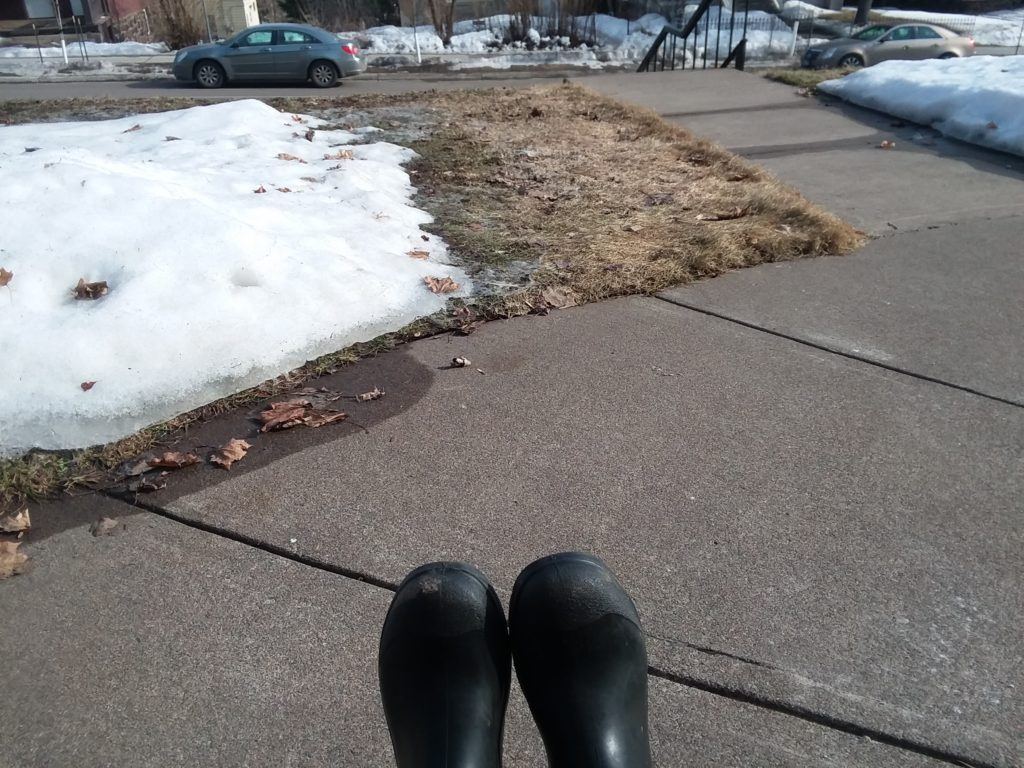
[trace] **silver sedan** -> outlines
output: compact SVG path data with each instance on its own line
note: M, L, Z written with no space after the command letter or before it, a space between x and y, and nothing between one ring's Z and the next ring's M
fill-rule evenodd
M887 60L915 60L935 58L945 59L973 55L975 46L973 39L959 35L945 28L929 24L911 24L889 25L877 24L865 28L847 38L839 39L810 47L803 56L802 66L813 68L829 68L833 67L854 68L872 65Z
M354 41L341 39L326 30L306 25L281 23L258 25L242 31L228 40L184 48L177 52L173 67L174 76L181 81L193 81L205 88L217 88L234 81L310 81L318 87L331 87L341 78L365 72L366 63Z

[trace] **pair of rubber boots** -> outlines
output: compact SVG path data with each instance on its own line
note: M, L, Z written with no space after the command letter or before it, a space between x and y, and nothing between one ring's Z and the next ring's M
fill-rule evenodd
M598 558L580 553L564 553L540 559L521 571L510 599L508 624L494 589L480 571L462 563L435 563L418 567L406 577L394 597L382 630L379 660L380 688L398 768L498 768L501 764L503 724L510 683L512 658L522 690L541 733L551 768L648 768L651 764L647 716L647 656L636 607L610 570Z

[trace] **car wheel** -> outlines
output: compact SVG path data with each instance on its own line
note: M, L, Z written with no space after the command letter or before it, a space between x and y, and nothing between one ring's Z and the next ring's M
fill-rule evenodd
M945 60L956 58L958 58L957 54L952 52L947 52L942 54L937 58Z
M839 59L837 63L838 67L843 68L860 68L864 66L864 61L859 55L853 54L848 54Z
M335 85L338 79L338 71L334 65L327 61L317 61L310 66L309 73L309 78L315 86L322 88L327 88Z
M223 86L226 81L224 71L220 65L213 61L202 61L196 64L194 72L195 79L199 86L203 88L219 88Z

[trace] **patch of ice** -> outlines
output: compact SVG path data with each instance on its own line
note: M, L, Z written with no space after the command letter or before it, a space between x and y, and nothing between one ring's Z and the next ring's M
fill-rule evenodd
M15 273L8 287L0 289L0 336L3 340L0 383L0 454L33 447L72 448L108 441L273 376L318 355L376 335L444 307L445 300L424 288L424 276L451 276L468 290L466 275L446 263L446 245L433 235L425 242L420 229L431 217L411 204L412 186L402 164L414 156L411 150L384 142L357 145L355 133L317 130L312 142L293 136L318 123L314 117L300 123L259 101L247 100L106 121L0 127L0 210L5 211L0 265ZM70 292L79 279L109 282L110 294L96 301L75 301ZM430 251L426 261L408 257L412 249ZM79 385L86 381L98 382L86 393ZM283 152L306 161L279 159Z
M857 104L915 122L932 126L945 135L969 142L1024 156L1024 60L1023 56L977 56L959 59L914 61L888 61L859 71L837 80L827 81L818 86L825 92Z

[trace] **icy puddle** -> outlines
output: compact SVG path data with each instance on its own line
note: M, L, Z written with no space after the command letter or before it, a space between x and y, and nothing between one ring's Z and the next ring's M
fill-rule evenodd
M445 243L419 229L432 218L411 204L414 189L402 164L414 157L410 149L383 142L362 143L376 132L371 127L356 133L317 130L319 119L285 113L251 100L106 121L24 125L0 129L0 267L12 274L0 290L0 455L32 448L76 448L106 442L280 374L316 356L377 335L442 308L448 298L468 292L467 275L449 264ZM426 288L425 277L454 278L461 291L437 296ZM100 298L75 298L78 280L108 285Z

